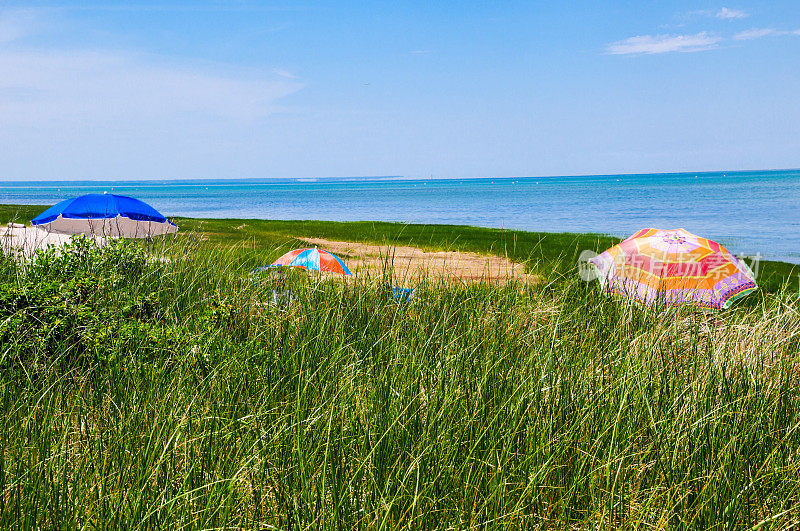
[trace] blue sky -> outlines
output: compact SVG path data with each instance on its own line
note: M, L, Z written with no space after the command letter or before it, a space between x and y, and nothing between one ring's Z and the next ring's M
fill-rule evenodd
M795 1L755 2L405 2L127 2L0 2L0 180L57 179L166 179L401 175L411 177L514 176L783 168L800 168L800 8Z

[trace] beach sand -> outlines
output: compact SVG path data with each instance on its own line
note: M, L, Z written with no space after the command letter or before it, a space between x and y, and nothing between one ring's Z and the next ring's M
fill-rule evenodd
M6 254L10 253L15 248L25 256L30 256L38 249L54 245L61 245L65 243L70 239L71 235L51 233L41 229L10 224L9 226L0 226L0 251Z
M443 278L451 281L472 282L485 281L504 284L511 281L530 283L541 281L539 276L525 273L523 264L511 262L508 258L455 251L428 252L412 246L386 246L313 238L296 237L297 239L332 252L343 258L354 273L369 274L375 276L381 275L387 263L392 266L397 281L414 281L424 277L433 278ZM38 249L54 245L61 245L69 241L71 235L59 234L36 228L12 224L0 227L0 251L7 254L15 250L27 258Z
M506 283L511 281L526 282L537 282L541 280L540 276L525 273L523 264L511 262L508 258L471 253L451 251L429 252L411 246L385 246L312 238L297 237L297 239L334 253L344 260L354 274L366 272L377 277L388 263L393 267L395 279L402 281L413 281L422 277L437 278L467 282L475 282L486 281L494 283Z

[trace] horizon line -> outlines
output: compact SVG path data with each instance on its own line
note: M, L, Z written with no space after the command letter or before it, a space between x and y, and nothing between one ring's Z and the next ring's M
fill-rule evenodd
M194 183L227 181L232 182L262 182L267 181L291 183L336 182L346 182L359 181L363 182L378 181L432 181L487 180L496 179L500 180L523 179L540 179L586 177L619 177L642 176L658 176L722 174L730 173L734 174L764 172L777 172L800 171L800 168L773 168L765 169L715 170L689 171L605 173L594 174L590 173L512 176L483 176L449 177L433 176L425 177L393 175L357 176L337 177L333 176L321 177L276 177L210 178L176 179L152 178L115 180L103 179L59 180L0 180L4 184L57 183Z

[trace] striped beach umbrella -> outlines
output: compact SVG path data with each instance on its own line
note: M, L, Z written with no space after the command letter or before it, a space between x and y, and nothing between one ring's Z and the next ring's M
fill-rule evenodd
M290 251L278 258L270 267L281 266L285 266L298 267L303 269L336 273L344 275L350 275L352 274L343 261L338 257L330 252L313 248L302 248Z
M665 230L649 228L641 230L592 259L590 263L596 268L602 287L607 293L632 299L647 306L660 306L673 307L689 305L709 310L727 309L736 301L757 289L755 276L748 266L718 243L695 235L683 229Z

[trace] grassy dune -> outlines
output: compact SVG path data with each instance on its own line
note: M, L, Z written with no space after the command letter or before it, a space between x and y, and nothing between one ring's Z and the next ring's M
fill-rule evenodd
M291 246L290 235L352 236L478 249L489 240L520 255L535 269L548 248L507 232L384 224L302 224L222 220L205 222L207 241L198 233L155 243L147 250L127 243L100 250L83 241L38 255L30 265L0 259L0 524L5 527L218 528L599 528L785 528L800 523L800 303L790 290L757 293L744 305L714 316L646 311L603 296L596 287L551 267L545 282L528 286L452 285L430 279L419 286L415 303L399 305L388 295L392 274L345 283L297 273L288 280L295 300L272 306L270 285L246 274L275 244ZM550 253L551 264L573 248L563 234L566 252Z
M504 256L516 262L525 263L528 270L546 278L555 278L575 271L578 255L585 249L600 252L619 242L619 238L598 234L532 232L453 225L433 225L375 222L287 221L279 220L174 218L184 236L202 238L205 248L225 250L239 261L253 267L269 263L283 252L307 244L294 238L304 237L387 245L409 245L435 251L444 250L466 251ZM774 261L761 261L757 277L761 289L768 292L778 292L788 284L797 286L800 266ZM28 221L44 210L47 206L15 205L0 205L0 225L13 220Z
M557 278L575 272L579 254L586 249L601 252L619 242L619 238L598 234L554 233L521 231L452 225L430 225L376 222L280 221L276 220L216 219L179 219L175 220L187 232L203 235L211 246L226 249L240 249L242 255L256 262L267 263L280 254L275 254L276 249L283 251L306 244L291 237L318 237L333 240L361 242L385 245L410 245L429 250L452 250L491 254L507 257L516 262L525 263L528 270L547 278ZM761 261L758 268L758 281L762 291L779 292L788 285L797 287L800 266L777 261Z

